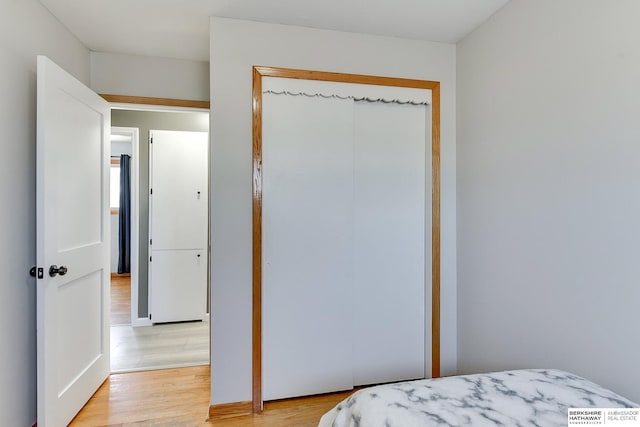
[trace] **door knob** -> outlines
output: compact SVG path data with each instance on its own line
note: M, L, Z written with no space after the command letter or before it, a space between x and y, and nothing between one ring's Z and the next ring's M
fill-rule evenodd
M55 265L51 265L49 271L49 273L50 277L54 277L59 274L60 276L64 276L67 272L68 271L67 267L66 267L62 265L59 267Z

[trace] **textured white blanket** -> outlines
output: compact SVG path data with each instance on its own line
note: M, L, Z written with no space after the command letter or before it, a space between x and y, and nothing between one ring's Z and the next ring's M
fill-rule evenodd
M322 417L318 427L371 427L484 426L567 426L567 408L599 407L603 408L640 407L634 403L581 377L560 370L532 369L414 381L372 387L356 392Z

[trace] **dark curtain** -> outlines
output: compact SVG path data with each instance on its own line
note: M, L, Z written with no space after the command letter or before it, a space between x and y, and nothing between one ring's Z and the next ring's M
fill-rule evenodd
M130 263L131 255L130 251L131 245L131 220L130 171L130 156L123 154L120 158L120 197L119 220L119 247L118 274L126 273L130 273Z

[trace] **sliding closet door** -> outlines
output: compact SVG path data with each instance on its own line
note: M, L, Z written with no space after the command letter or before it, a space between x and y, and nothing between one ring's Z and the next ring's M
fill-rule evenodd
M430 163L426 148L426 106L391 104L379 102L356 102L354 113L354 204L355 286L353 337L353 372L355 385L380 383L425 377L425 306L431 306L425 299L426 289L430 290L430 285L425 287L425 277L430 277L430 264L426 269L426 243L432 240L426 232L430 219L424 215L431 210L427 167Z
M265 400L269 400L343 390L352 388L352 355L353 209L353 101L281 95L265 94L263 98L263 183L262 220L263 394Z

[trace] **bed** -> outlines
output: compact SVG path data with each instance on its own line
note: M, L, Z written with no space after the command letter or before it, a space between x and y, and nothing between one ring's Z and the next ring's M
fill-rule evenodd
M465 426L567 426L567 408L637 408L639 405L574 374L558 370L546 369L527 369L484 374L468 375L404 382L371 387L358 391L340 403L322 417L318 427L366 427Z

